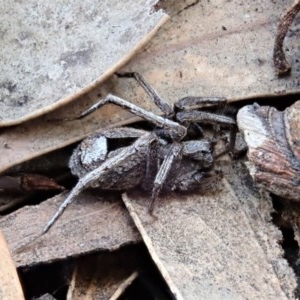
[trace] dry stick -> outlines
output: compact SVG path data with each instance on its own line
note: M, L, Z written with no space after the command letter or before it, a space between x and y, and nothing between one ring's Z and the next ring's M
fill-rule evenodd
M287 60L286 59L285 54L283 48L283 42L287 32L293 21L300 9L300 1L297 1L287 12L281 19L278 27L277 30L274 48L273 53L273 59L275 67L275 71L278 76L285 76L289 74L291 70L291 66Z

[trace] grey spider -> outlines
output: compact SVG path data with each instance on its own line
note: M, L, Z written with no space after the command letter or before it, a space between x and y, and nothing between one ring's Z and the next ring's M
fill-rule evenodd
M139 186L151 193L149 211L152 215L155 202L162 192L175 191L191 191L199 189L208 182L212 175L210 171L214 163L213 148L213 143L211 139L199 138L195 139L190 132L199 131L202 136L201 123L229 127L231 135L228 147L225 152L234 148L236 123L233 117L226 116L220 113L227 101L222 97L186 97L177 101L173 108L159 96L153 88L137 73L116 74L121 77L130 77L135 79L144 89L165 116L157 115L114 95L109 94L80 115L77 119L82 118L108 103L118 105L152 124L154 128L151 132L127 127L103 130L83 140L75 150L71 157L69 165L73 174L79 176L79 181L51 219L43 229L43 233L46 233L76 196L86 188L100 188L104 190L127 190ZM131 145L111 151L108 150L108 142L113 139L134 139ZM219 113L212 113L203 109L219 107Z

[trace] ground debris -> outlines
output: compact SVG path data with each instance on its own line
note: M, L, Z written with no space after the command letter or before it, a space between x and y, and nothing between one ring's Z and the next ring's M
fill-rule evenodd
M62 201L66 198L67 193L63 193L36 206L27 206L0 219L0 225L7 240L15 261L18 267L46 262L84 254L92 251L107 250L114 250L126 244L135 243L140 241L139 235L128 216L119 199L112 197L97 197L88 192L83 192L54 227L45 235L39 238L41 232L46 223ZM30 242L35 238L37 238L34 242Z
M247 175L245 167L234 167L225 174L222 191L203 195L190 195L183 196L173 195L161 200L155 212L156 219L151 218L147 213L143 198L134 194L124 195L123 200L142 236L154 261L168 284L176 299L218 299L223 298L248 299L285 299L292 298L296 283L293 271L282 257L283 251L278 244L282 237L279 230L270 223L271 204L267 195L261 197L248 183L252 181Z

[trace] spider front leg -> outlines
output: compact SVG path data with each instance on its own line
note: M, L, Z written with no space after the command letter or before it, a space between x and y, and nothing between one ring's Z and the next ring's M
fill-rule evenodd
M79 116L78 119L80 119L88 115L108 103L115 104L148 121L158 127L163 129L166 136L169 136L173 140L181 140L185 136L187 131L185 127L173 121L163 117L159 116L125 100L109 93L105 98L100 100Z
M220 114L205 111L191 110L189 111L181 111L176 114L176 119L181 123L195 123L210 124L216 126L216 125L230 128L229 144L226 150L216 156L218 157L228 152L234 153L234 150L237 130L236 123L235 119L231 117ZM220 98L223 99L225 98ZM198 98L197 99L198 102Z
M124 73L117 73L116 75L119 77L134 78L147 93L151 98L157 107L163 112L165 116L170 117L174 116L174 111L171 106L158 95L158 94L148 83L139 73L135 72L126 72Z
M220 110L224 108L225 107L227 103L227 99L223 97L195 97L189 96L183 98L179 100L175 103L175 107L180 111L187 111L212 107L216 107Z

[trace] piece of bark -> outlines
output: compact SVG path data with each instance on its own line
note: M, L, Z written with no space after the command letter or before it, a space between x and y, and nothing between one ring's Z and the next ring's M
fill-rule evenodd
M256 184L277 195L286 198L296 201L300 201L300 184L299 180L300 172L300 121L299 117L300 109L300 100L282 112L273 107L267 106L260 106L257 104L246 106L239 110L237 117L237 121L239 129L243 134L248 147L247 155L249 160L248 165L250 173Z
M162 199L158 202L154 212L156 219L147 214L148 201L137 194L123 195L123 200L143 238L153 259L166 281L176 299L288 299L293 298L293 293L296 286L296 280L293 272L283 257L283 251L278 244L282 237L278 229L270 223L272 209L269 197L261 196L253 190L246 169L235 165L233 169L223 166L222 169L226 175L215 193L184 195L174 194Z
M38 205L24 207L0 219L0 224L16 263L17 267L36 264L80 255L94 251L105 250L113 250L117 249L123 245L133 243L140 241L140 237L122 205L121 201L115 197L97 196L96 193L83 192L72 205L70 205L64 214L48 233L40 237L39 236L43 228L50 219L58 207L66 197L67 193L65 192Z
M121 5L119 1L73 1L71 6L63 1L52 3L44 3L31 0L24 2L10 2L2 7L2 46L0 50L1 63L0 86L0 126L6 126L16 124L45 113L61 106L85 94L106 79L129 60L153 35L162 24L166 21L167 17L162 10L154 11L155 0L149 0L141 2L127 1L125 5Z
M4 237L4 236L0 230L0 251L1 255L0 264L0 299L9 299L20 300L25 299L23 293L16 269L12 258Z

